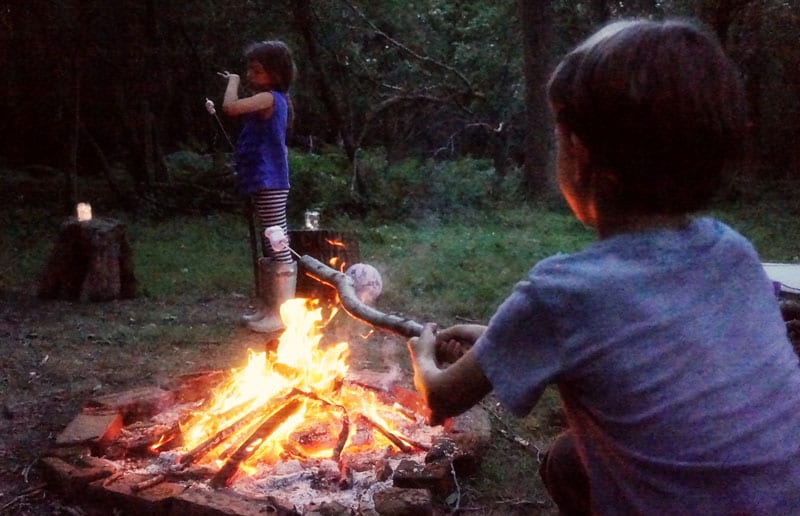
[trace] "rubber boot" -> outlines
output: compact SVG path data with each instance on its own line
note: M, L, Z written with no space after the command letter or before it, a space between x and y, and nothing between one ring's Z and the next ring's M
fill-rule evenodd
M262 319L268 315L268 311L264 305L262 292L270 286L264 280L267 275L271 274L271 270L269 266L271 259L267 257L261 257L258 261L256 293L256 307L254 312L243 314L239 319L239 323L245 326Z
M276 262L263 258L259 263L259 293L261 297L263 318L247 323L248 328L258 333L271 333L281 331L285 329L279 313L280 306L286 301L293 298L295 294L297 273L297 262L288 263Z
M267 315L265 310L263 310L261 306L253 313L245 314L240 317L240 322L244 325L263 319Z

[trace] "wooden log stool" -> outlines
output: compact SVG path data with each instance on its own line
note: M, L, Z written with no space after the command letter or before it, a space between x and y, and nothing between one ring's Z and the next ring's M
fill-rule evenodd
M73 217L61 224L59 236L46 264L39 286L38 294L40 298L88 301L104 301L114 299L136 297L137 284L133 268L132 251L127 240L125 225L115 220L106 218L94 218L82 221Z
M359 247L356 238L352 233L326 229L303 229L289 231L290 247L300 255L308 255L335 269L343 271L348 267L360 261ZM302 267L298 270L296 296L316 298L328 302L334 302L337 294L335 289L325 285L307 275Z

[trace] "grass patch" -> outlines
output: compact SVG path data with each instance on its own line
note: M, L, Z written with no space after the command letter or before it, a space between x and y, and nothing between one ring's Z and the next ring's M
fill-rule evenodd
M168 300L176 296L190 296L201 297L211 295L215 292L239 292L248 295L253 289L253 280L249 249L248 230L243 219L230 214L223 214L205 217L182 217L153 224L130 224L131 244L134 250L136 272L142 294L153 299Z

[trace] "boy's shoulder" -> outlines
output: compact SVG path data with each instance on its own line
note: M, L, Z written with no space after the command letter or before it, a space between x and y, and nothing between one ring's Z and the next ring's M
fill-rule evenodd
M688 226L680 230L661 230L625 233L597 241L576 252L555 254L537 263L530 272L529 277L534 278L566 276L609 277L624 273L630 267L651 267L655 269L664 269L674 266L681 267L692 261L713 260L715 256L722 255L758 258L750 241L726 224L712 217L700 217L690 221Z

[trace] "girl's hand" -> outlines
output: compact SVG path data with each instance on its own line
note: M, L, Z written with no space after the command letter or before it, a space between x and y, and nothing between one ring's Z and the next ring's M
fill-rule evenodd
M228 80L235 79L235 80L239 80L240 78L238 74L234 74L230 73L227 71L223 71L221 72L217 72L217 75Z

